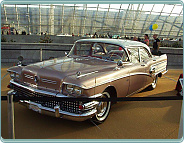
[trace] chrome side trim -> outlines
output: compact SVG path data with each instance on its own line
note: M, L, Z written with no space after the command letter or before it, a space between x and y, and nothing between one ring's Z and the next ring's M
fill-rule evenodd
M97 71L93 71L95 72L86 73L88 74L83 74L79 76L76 77L78 78L82 77L93 74L99 72Z
M115 80L119 80L119 79L131 76L136 75L145 75L150 76L150 74L141 72L135 72L137 73L127 74L126 75L115 78L113 78L109 80L107 80L98 84L95 86L96 85L88 87L82 86L76 84L65 82L62 83L64 84L68 84L80 87L84 89L90 89L104 84L115 81Z
M140 91L141 91L151 85L153 83L151 83L147 85L142 88L141 88L134 92L126 96L127 97L139 92Z
M69 97L64 95L63 94L50 92L37 89L25 86L13 81L14 80L10 80L10 84L11 83L17 86L24 88L33 92L39 93L42 94L51 95L57 97Z
M99 103L98 101L91 101L93 102L89 102L85 104L84 105L84 110L90 110L95 108L95 106L96 108Z
M164 73L165 74L168 70L166 70L166 66L165 68L161 70L156 73L153 74L156 75L160 73L162 73L163 74L162 72L165 71Z
M162 73L162 75L166 74L168 71L167 69L166 71Z
M104 84L118 80L122 78L123 78L135 75L145 75L150 76L150 74L146 73L139 72L135 72L137 73L127 74L126 75L115 78L113 78L109 80L107 80L98 84L96 86L92 86L84 89L88 89L92 88L103 85Z
M167 64L167 60L163 60L165 61L162 61L158 63L151 65L154 66L155 66L166 62Z
M102 96L102 94L101 93L88 97L91 98L97 98Z

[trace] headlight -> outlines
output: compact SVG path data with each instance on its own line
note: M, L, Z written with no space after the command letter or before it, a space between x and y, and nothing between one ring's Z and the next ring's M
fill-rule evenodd
M78 94L82 94L82 88L78 87L79 86L70 85L66 85L66 91L68 91L70 93Z
M10 72L10 76L12 79L16 79L14 78L19 79L20 76L18 76L20 75L14 72Z
M66 90L71 93L73 90L73 85L66 85Z
M12 79L15 79L16 75L16 73L12 72L11 71L10 76Z
M79 87L75 86L74 89L74 93L81 94L82 94L82 89Z
M19 74L16 74L16 78L19 79L20 75L19 77Z

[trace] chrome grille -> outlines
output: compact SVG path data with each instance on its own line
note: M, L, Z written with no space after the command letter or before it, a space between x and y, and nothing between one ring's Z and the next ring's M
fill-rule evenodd
M50 102L44 101L33 101L36 103L40 104L45 107L49 108L54 109L55 106L59 105L61 110L64 111L73 113L77 113L78 114L82 112L79 109L79 102L77 101L60 101L62 102L54 101L48 101ZM30 91L30 90L17 86L13 84L13 88L16 92L17 91L18 96L33 97L52 97L54 96L39 93L33 92Z

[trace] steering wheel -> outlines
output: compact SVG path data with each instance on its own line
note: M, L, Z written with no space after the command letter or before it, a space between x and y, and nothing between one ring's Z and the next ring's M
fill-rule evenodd
M120 56L116 54L112 53L111 55L110 53L110 57L108 59L112 61L115 61L113 60L117 58L114 58L112 57L116 57L118 58L116 59L121 59L121 56Z

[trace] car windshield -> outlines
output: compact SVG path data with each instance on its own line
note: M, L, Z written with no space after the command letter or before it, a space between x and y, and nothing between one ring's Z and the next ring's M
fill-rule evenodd
M118 62L116 61L123 60L121 61L126 62L128 60L127 55L124 49L124 48L121 47L117 45L108 44L104 43L103 43L85 42L76 42L72 49L71 50L69 54L69 56L87 56L94 57L107 60L113 61Z

